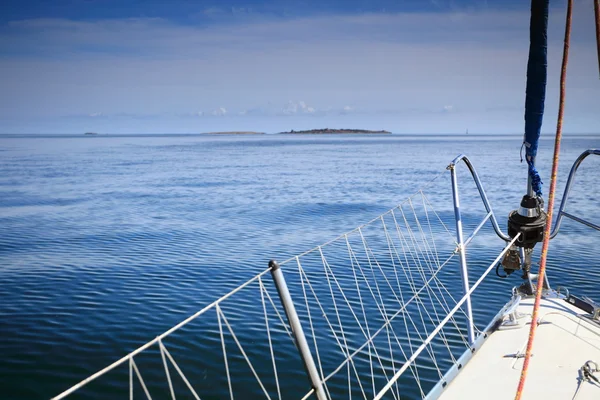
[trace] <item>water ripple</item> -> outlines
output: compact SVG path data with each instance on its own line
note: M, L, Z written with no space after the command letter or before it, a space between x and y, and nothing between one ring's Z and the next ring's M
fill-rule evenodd
M513 176L524 177L524 166L506 161L509 154L518 158L519 139L478 139L469 143L455 138L354 137L264 137L249 138L203 137L184 136L170 137L26 138L0 137L0 315L0 385L6 398L49 398L158 335L262 270L271 258L283 260L321 244L365 222L405 199L438 174L457 153L470 154L499 217L507 214L520 201L524 181L515 186ZM217 398L227 391L216 314L212 311L164 341L174 357L207 398ZM549 271L552 284L565 286L581 295L597 296L600 274L593 252L600 240L568 220L550 251ZM263 312L259 293L254 286L222 307L261 373L269 377ZM299 363L298 355L279 321L271 318L284 395L294 398L309 387ZM504 301L518 278L507 280L485 279L475 312L478 321L486 321ZM582 166L577 188L587 188L572 195L573 209L589 212L600 196L594 169ZM127 367L121 368L82 392L84 398L103 398L126 395ZM160 357L155 348L138 361L152 393L167 396L166 387L154 383L162 377ZM249 399L261 393L232 342L228 344L232 359L231 368L245 373L234 389ZM441 218L453 229L448 181L438 181L429 194ZM561 164L571 163L583 149L597 145L598 138L565 138ZM474 240L472 257L486 259L500 249L501 242ZM465 180L461 187L463 208L482 210L473 185ZM542 141L539 160L542 177L548 181L551 141ZM432 384L438 378L430 365L423 364L422 379ZM465 230L472 229L480 212L465 213ZM331 389L343 394L348 382L341 378L331 382ZM450 271L439 278L451 283L459 277ZM290 289L297 294L300 288L289 271ZM368 360L360 356L358 369L368 368ZM473 262L473 271L482 271L485 263ZM324 354L324 363L336 362L336 356ZM184 383L175 380L175 386L184 394ZM339 255L331 254L332 262L342 262ZM393 361L386 356L382 360L390 367ZM342 275L340 285L352 283Z

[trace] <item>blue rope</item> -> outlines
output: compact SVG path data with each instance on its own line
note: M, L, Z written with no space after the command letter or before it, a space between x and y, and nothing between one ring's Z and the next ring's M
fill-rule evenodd
M529 58L527 68L527 78L525 112L525 128L524 143L526 147L526 160L528 164L528 172L531 179L533 190L538 196L542 195L541 187L542 181L535 166L535 162L543 119L547 74L547 33L549 0L532 0L531 5L530 38Z

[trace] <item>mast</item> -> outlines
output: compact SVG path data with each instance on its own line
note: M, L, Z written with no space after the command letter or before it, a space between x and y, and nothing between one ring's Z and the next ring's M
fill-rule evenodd
M529 281L527 292L531 293L533 284L529 273L531 265L531 256L535 245L543 240L543 234L546 221L546 214L543 208L542 189L542 182L535 164L543 119L547 77L547 35L549 0L531 0L530 37L529 58L528 56L525 108L525 124L523 145L526 149L525 157L528 168L526 193L521 200L520 207L509 214L508 227L508 233L511 238L520 233L521 237L516 241L516 246L507 253L502 263L505 271L508 274L523 268L523 278Z

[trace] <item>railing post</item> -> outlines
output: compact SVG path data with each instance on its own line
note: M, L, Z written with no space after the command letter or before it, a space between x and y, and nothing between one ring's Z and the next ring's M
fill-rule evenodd
M289 292L283 273L280 268L279 264L272 259L269 263L269 267L282 304L292 331L295 341L316 396L317 400L328 400L325 392L324 387L313 358L305 336L297 313Z
M466 257L466 249L464 245L460 207L457 178L455 168L455 164L451 164L448 168L451 172L452 187L457 238L459 255L460 255L461 271L464 295L468 296L465 303L466 304L467 324L469 344L473 344L475 340L471 300L469 293L469 284Z

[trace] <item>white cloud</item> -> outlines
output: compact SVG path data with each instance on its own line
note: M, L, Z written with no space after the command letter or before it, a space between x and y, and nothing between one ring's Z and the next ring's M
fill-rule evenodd
M281 113L285 115L300 114L312 114L316 112L315 108L307 105L304 101L290 101L282 108Z
M446 105L443 107L443 111L446 112L451 112L453 110L453 106L451 105Z
M316 116L336 116L342 114L350 114L356 112L355 108L347 105L342 107L318 107L312 106L303 101L296 101L290 100L282 106L276 107L271 104L259 105L249 108L242 108L241 110L231 112L223 108L221 108L206 112L199 112L198 115L203 116L210 115L217 116L222 116L226 115L233 116L260 116L264 117L287 116ZM388 111L392 113L395 111Z
M200 111L189 114L185 114L185 113L182 115L189 115L202 117L209 116L223 116L227 115L227 109L223 107L218 107L220 108L213 109L209 111Z
M223 107L221 107L216 109L211 112L211 115L216 116L224 116L227 114L227 110Z

